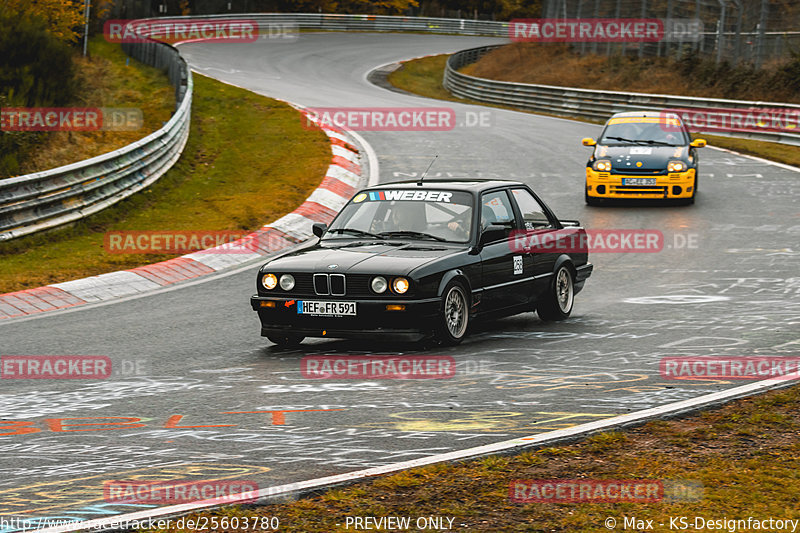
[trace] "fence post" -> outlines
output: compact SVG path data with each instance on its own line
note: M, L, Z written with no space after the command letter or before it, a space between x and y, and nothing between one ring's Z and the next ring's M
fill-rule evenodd
M647 10L647 0L642 0L641 18L643 19L646 18ZM640 42L639 45L638 55L641 59L644 55L644 42Z
M764 43L768 12L769 7L768 0L762 0L761 5L760 22L759 20L756 47L755 69L759 69L763 63L765 47Z
M737 9L736 30L735 40L734 47L734 51L733 64L736 65L740 61L741 57L741 42L742 38L741 33L742 22L743 12L742 14L743 8L741 0L732 0L735 4Z
M720 17L718 21L717 42L717 48L716 63L719 64L722 59L724 43L724 32L726 9L726 5L725 0L718 0L721 8Z
M618 19L621 17L621 0L617 0L616 3L615 14L615 18ZM608 43L607 51L607 55L611 56L612 43ZM622 49L620 48L624 46L624 43L620 43L618 46L618 49Z
M662 40L658 42L657 49L657 54L660 58L662 55L662 49L663 51L663 56L668 56L670 47L669 43ZM672 17L673 8L673 4L672 0L667 0L667 5L666 20L669 21Z
M705 40L705 31L698 41L693 44L693 50L701 52L704 50ZM700 0L695 0L695 18L702 22Z
M580 20L582 13L582 6L583 0L577 0L577 7L576 18ZM585 41L581 41L580 46L580 52L581 56L585 55L586 47L586 43Z
M594 7L593 16L595 19L599 17L599 8L600 0L595 0L594 3ZM592 52L593 54L597 54L598 50L598 44L596 41L592 43Z

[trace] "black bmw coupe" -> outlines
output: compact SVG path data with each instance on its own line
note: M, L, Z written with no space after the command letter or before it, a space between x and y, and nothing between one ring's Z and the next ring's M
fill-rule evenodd
M415 341L434 336L446 344L457 344L466 336L470 322L485 317L505 316L536 310L543 320L563 320L572 313L574 295L582 289L593 268L581 238L586 234L577 221L560 221L547 206L526 184L510 181L457 181L426 180L383 184L357 192L327 228L323 223L312 226L315 238L261 266L257 278L257 293L250 300L261 321L261 334L278 345L295 345L306 337L387 338Z

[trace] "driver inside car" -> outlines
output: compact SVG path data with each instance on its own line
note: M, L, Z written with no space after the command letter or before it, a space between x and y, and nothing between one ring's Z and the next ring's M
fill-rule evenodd
M379 233L401 231L407 231L424 232L426 228L426 219L424 209L424 205L420 202L413 202L407 201L403 202L397 201L389 205L388 212L385 216L384 220L379 220L373 223L373 232Z

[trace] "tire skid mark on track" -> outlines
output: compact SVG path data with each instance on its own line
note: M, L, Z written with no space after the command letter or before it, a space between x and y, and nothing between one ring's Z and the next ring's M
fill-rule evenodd
M258 491L256 499L258 503L267 503L286 496L296 497L322 489L377 476L437 463L470 459L498 453L514 453L530 447L559 444L595 433L640 424L653 419L660 419L666 416L673 416L721 404L731 400L783 386L788 386L794 382L779 383L773 380L766 380L683 401L545 433L517 438L486 445L404 461L398 463L305 481L262 488ZM94 519L65 526L40 529L38 533L66 533L89 529L96 531L114 528L122 522L146 521L152 519L176 518L191 512L212 510L223 506L211 500L168 506L105 518ZM224 506L236 504L236 497L225 502ZM244 499L250 504L254 499L249 495Z

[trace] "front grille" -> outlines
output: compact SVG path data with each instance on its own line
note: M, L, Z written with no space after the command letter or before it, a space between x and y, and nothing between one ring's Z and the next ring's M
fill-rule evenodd
M319 273L313 275L314 285L314 290L317 295L323 295L344 296L346 293L346 283L344 274L325 274Z
M314 280L314 290L317 295L326 295L330 294L329 282L327 274L314 274L313 278Z
M653 194L666 195L667 187L659 186L643 186L626 185L624 186L620 185L618 186L612 186L610 192L620 194Z
M345 275L341 274L330 274L329 279L330 295L345 295L346 291Z
M276 290L276 295L292 297L335 296L346 296L352 298L384 298L395 295L389 290L381 295L375 294L370 287L371 280L376 274L336 274L318 273L314 274L306 272L307 273L291 273L295 278L295 287L290 291ZM389 283L394 278L384 275ZM410 296L409 292L403 296Z
M613 169L613 173L619 175L662 175L667 173L665 168L621 168Z

